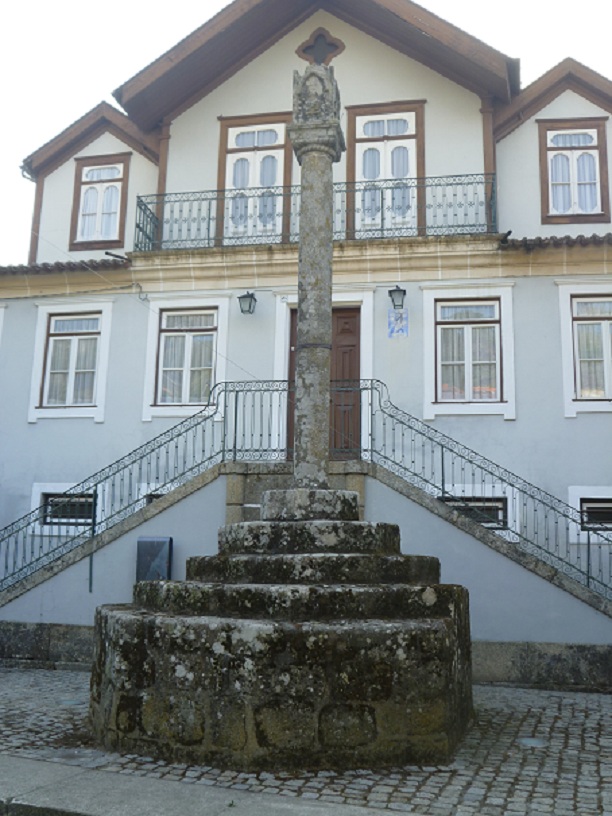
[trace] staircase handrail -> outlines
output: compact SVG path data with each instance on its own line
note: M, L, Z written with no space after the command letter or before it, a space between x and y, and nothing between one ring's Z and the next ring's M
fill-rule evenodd
M454 482L445 471L450 466L445 461L449 453L466 463L468 469L476 469L492 478L490 494L481 493L481 498L509 497L498 489L513 491L521 497L522 524L491 530L493 532L607 598L612 599L612 532L595 525L584 527L585 521L580 511L560 499L394 405L389 396L387 386L379 380L370 381L371 392L376 392L383 417L381 430L377 431L374 402L370 406L371 415L370 450L366 453L370 459L433 496L444 501L452 500L453 507L461 512L469 512L470 517L485 526L488 519L473 511L470 503L452 490ZM427 439L438 448L434 463L428 462L428 474L422 474L412 469L393 451L387 452L384 423L387 418ZM571 525L576 525L575 539L570 536ZM569 557L572 546L576 550L573 560ZM598 564L593 561L593 551L598 555ZM527 500L533 502L527 510ZM552 518L548 516L549 511L556 515Z
M283 380L216 383L206 406L65 491L54 506L58 521L47 521L48 506L43 504L0 530L0 591L127 517L148 503L215 465L227 461L287 459L287 393L292 385ZM522 528L507 527L491 530L607 597L612 597L612 575L604 576L601 567L601 547L612 547L612 533L596 528L596 542L600 549L599 575L592 574L590 529L586 528L588 564L584 568L580 548L574 563L568 556L570 544L584 545L579 536L576 542L570 538L570 525L576 525L580 533L584 531L581 513L562 500L396 406L391 400L384 382L375 379L335 383L336 396L347 391L346 407L355 408L355 390L361 391L361 402L357 401L361 425L361 439L346 441L346 450L378 464L442 501L451 501L455 510L470 512L470 505L452 490L457 481L444 470L455 472L456 462L461 462L461 476L465 476L466 467L492 478L488 488L509 490L521 495ZM428 441L427 458L408 460L395 442L409 431ZM76 499L92 495L91 522L67 520ZM549 525L556 525L552 549L538 542L538 523L546 528L545 544L550 545ZM162 467L153 479L142 475L143 462L147 468ZM535 539L525 537L535 520ZM566 525L565 538L560 537L559 525ZM559 540L565 547L565 555L559 551ZM160 467L159 452L167 459ZM62 518L67 529L62 537Z

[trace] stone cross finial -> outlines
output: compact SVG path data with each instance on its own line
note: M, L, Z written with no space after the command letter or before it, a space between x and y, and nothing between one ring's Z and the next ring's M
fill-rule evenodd
M327 29L319 27L312 34L308 40L300 45L296 52L299 57L312 64L329 65L333 59L340 55L345 49L345 45L340 39L333 37Z
M294 73L294 119L289 128L289 134L298 160L302 168L300 222L300 243L298 281L298 312L296 362L294 477L297 485L312 488L328 488L330 423L330 374L332 331L332 288L333 190L332 163L339 160L346 145L340 125L340 97L332 69L322 65L310 65L303 74Z

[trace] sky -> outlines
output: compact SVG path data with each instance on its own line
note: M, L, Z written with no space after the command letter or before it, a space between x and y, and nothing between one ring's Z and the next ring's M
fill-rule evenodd
M2 98L2 126L0 130L0 266L26 263L35 185L20 175L21 161L103 100L115 104L111 92L226 6L228 0L182 0L180 4L129 0L105 0L103 6L70 0L5 0L0 17L0 91ZM588 14L564 11L558 0L517 0L503 4L496 0L421 0L421 5L507 55L520 58L523 87L569 55L612 80L612 49L610 45L611 0L590 0Z

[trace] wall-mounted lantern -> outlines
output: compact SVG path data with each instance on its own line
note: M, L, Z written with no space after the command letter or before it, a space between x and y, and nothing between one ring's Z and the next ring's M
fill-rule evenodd
M406 290L397 285L392 289L388 290L389 296L392 302L393 308L398 311L403 309L406 294Z
M240 308L242 314L253 314L255 310L255 306L257 301L254 293L248 292L238 297L239 304Z

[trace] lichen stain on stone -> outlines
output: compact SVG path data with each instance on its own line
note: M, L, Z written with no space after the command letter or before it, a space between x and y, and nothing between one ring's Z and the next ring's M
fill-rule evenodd
M121 695L118 702L115 717L115 726L117 731L123 733L128 733L135 732L139 728L141 720L141 700L137 697L133 697L126 695Z
M319 738L322 745L328 748L345 748L349 746L362 746L374 742L377 737L376 717L374 708L370 706L329 705L324 707L320 714L319 721Z
M195 700L177 699L173 696L164 697L157 695L147 695L142 705L142 726L147 735L157 740L162 741L169 745L176 744L183 746L192 746L199 745L204 741L206 732L205 717L200 705Z
M144 751L177 761L212 762L238 768L319 767L355 767L354 762L370 766L419 761L443 761L463 732L470 717L468 599L460 588L398 581L386 556L398 544L392 526L350 522L354 540L337 519L284 521L269 538L284 554L272 563L274 576L266 576L264 554L227 555L232 570L211 560L210 570L194 568L193 574L205 578L187 583L167 582L157 588L149 584L134 593L152 606L103 609L96 619L99 634L91 700L92 720L97 738L109 749ZM243 552L244 536L225 530L230 552ZM325 580L306 582L301 576L318 570ZM420 566L401 569L402 578L419 574ZM257 523L267 536L274 525ZM262 538L253 534L253 548L260 548ZM367 559L355 569L355 557ZM388 536L394 547L379 543ZM372 560L372 551L387 550ZM330 549L320 538L330 536Z
M180 664L175 667L175 674L176 678L180 680L185 679L189 682L192 682L194 678L193 672L188 671L184 665Z
M257 743L263 748L270 748L284 750L306 750L314 753L317 745L316 738L316 712L312 706L298 705L294 703L288 705L281 699L270 701L270 704L258 707L254 713L255 730Z

